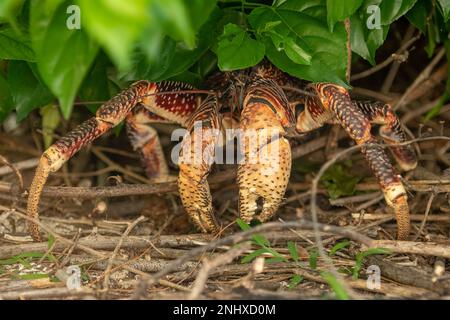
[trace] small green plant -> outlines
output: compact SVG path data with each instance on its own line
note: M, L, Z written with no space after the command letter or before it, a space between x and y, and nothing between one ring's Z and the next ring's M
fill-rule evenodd
M289 289L293 289L297 286L303 281L304 277L300 275L294 275L290 280L288 286Z
M361 181L362 177L357 176L350 174L351 170L351 163L350 162L346 163L341 163L332 165L322 176L319 180L324 184L331 199L336 199L342 196L349 196L354 195L356 186L359 181Z
M339 251L342 250L347 247L350 246L351 242L349 240L345 240L340 242L339 242L334 245L330 250L329 255L330 257L334 255Z
M355 264L352 271L352 276L354 280L358 279L360 271L361 271L364 261L364 260L367 256L374 255L379 255L383 254L388 255L392 253L388 249L380 248L371 248L367 250L362 252L361 252L356 255Z
M248 263L260 256L264 254L269 254L274 257L265 260L269 263L280 262L284 262L288 260L280 253L270 247L270 241L262 235L254 234L252 237L252 241L261 248L254 251L242 258L241 263ZM246 231L250 229L250 225L245 222L241 219L237 219L236 221L241 230Z
M321 272L321 275L328 284L335 294L337 299L342 300L348 300L349 298L348 294L342 285L331 272Z

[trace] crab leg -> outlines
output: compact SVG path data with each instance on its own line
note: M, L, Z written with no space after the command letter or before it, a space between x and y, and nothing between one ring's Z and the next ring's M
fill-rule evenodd
M143 166L148 177L152 179L163 179L169 177L169 170L157 132L154 128L148 125L152 123L169 123L171 122L155 114L148 110L142 105L138 105L130 112L126 118L126 126L129 139L135 151L139 151Z
M220 134L220 119L217 110L217 98L210 96L200 105L198 110L193 114L187 125L189 132L184 138L182 144L179 161L179 191L183 206L193 221L202 232L218 232L220 227L213 213L212 201L211 194L207 178L214 160L215 154L215 150Z
M390 145L390 148L397 162L403 170L408 171L414 169L417 165L417 159L415 153L411 144L405 145L398 145L396 144L406 141L406 135L402 129L398 118L395 114L390 105L380 102L368 102L356 101L355 104L364 114L369 120L372 123L380 124L381 126L379 131L381 136L386 143Z
M50 172L55 172L79 150L124 120L131 110L139 103L164 118L184 125L187 120L196 108L195 96L187 93L182 94L174 93L159 96L158 92L176 91L192 88L187 85L174 82L153 83L146 81L138 81L101 106L94 117L86 121L48 148L42 155L29 191L27 213L30 218L38 219L38 207L42 190ZM41 238L38 226L34 223L28 223L28 230L35 241L39 241Z
M397 238L403 240L408 237L410 228L410 222L409 211L406 192L398 174L392 165L385 151L377 142L371 133L371 122L361 109L355 108L355 104L351 100L347 90L337 85L325 83L319 83L312 86L316 91L321 104L325 109L333 113L336 117L341 125L349 135L358 145L362 145L361 150L365 157L371 169L377 178L384 194L385 199L388 205L393 208L395 213L398 227L397 234ZM405 149L400 149L402 154ZM372 117L372 121L376 118Z
M239 210L241 218L248 223L255 218L262 222L271 218L278 208L283 198L289 180L291 165L291 150L288 140L284 137L294 124L294 118L286 97L279 87L271 80L261 80L253 84L247 91L241 116L240 127L241 131L240 146L244 161L238 166L237 178L239 186Z

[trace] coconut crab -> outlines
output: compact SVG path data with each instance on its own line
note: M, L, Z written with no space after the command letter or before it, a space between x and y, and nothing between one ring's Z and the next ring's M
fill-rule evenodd
M328 123L339 123L356 143L361 146L361 150L378 181L387 203L394 210L397 221L397 239L406 239L409 233L410 223L407 197L401 178L392 165L384 149L375 143L376 139L371 133L372 124L380 124L380 136L389 146L395 158L403 170L411 170L418 164L411 145L398 145L406 139L398 119L388 104L352 101L347 90L339 85L328 83L309 83L290 77L266 61L254 67L239 71L219 73L210 77L205 84L206 91L198 91L188 84L168 81L156 83L143 80L135 83L101 106L94 117L86 121L48 148L41 157L29 193L27 212L31 218L38 219L38 208L41 192L50 172L55 172L79 150L124 120L133 148L140 153L147 175L151 178L163 178L169 175L168 167L155 129L149 125L155 123L177 123L188 130L183 145L196 147L181 150L181 159L192 159L200 152L200 161L180 161L178 183L182 204L196 226L203 232L217 232L220 227L214 216L210 191L207 177L213 163L215 149L220 135L205 132L221 132L224 128L237 127L243 132L269 130L266 138L240 147L245 160L255 151L252 146L259 151L266 150L264 163L244 161L238 166L237 179L239 187L239 210L241 218L247 222L255 218L263 222L272 217L282 201L289 180L291 165L291 150L287 137L312 131ZM29 230L34 240L41 240L40 231L36 223L29 223ZM201 130L195 130L195 124L201 122Z

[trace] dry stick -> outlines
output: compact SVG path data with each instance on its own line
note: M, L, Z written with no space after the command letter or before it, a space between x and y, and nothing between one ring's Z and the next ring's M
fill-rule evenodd
M90 289L83 288L83 289L70 290L66 288L61 288L34 289L29 291L17 291L2 293L0 293L0 299L8 300L35 299L56 298L79 297L84 297L89 296L94 298L94 291Z
M346 18L344 21L344 24L346 32L347 39L346 39L347 59L346 78L347 82L350 83L351 73L352 52L351 45L351 29L350 18Z
M194 248L184 255L175 260L163 270L140 281L135 291L135 298L140 298L142 293L146 293L147 288L155 283L159 279L176 270L177 267L189 260L193 257L212 249L227 245L233 245L237 243L249 239L253 234L281 228L305 228L309 229L314 228L323 231L342 235L361 243L370 244L372 243L372 239L347 228L342 228L335 226L313 223L309 221L302 220L298 222L277 223L277 222L268 223L257 226L249 230L233 234L224 238L212 241L201 247Z
M357 213L352 213L352 217L355 219L370 220L377 220L391 217L391 219L395 219L395 215L391 214L379 213L381 214L371 213L363 213L365 214ZM450 215L433 215L427 217L427 221L440 222L450 222ZM424 215L422 214L411 214L410 217L412 221L423 221L424 219Z
M400 52L396 52L392 57L397 57L394 62L391 66L389 71L387 75L381 88L381 93L385 93L389 92L391 88L400 67L401 63L406 61L410 53L406 50ZM407 30L404 38L401 43L402 48L412 38L416 28L412 25L410 25ZM416 40L420 37L420 33L416 38Z
M420 226L417 234L414 240L414 241L418 241L417 240L420 236L421 235L426 223L428 217L429 211L430 213L431 206L436 194L435 193L431 193L427 203L425 214L422 222Z
M24 170L33 168L37 166L39 161L39 158L33 158L26 160L22 161L11 164L18 170ZM0 176L3 176L11 173L15 171L11 166L7 165L3 167L0 167Z
M443 257L449 259L450 259L450 245L433 242L415 242L409 241L387 240L373 240L371 244L370 248L384 248L389 250L395 253L414 254L429 256Z
M387 59L373 67L357 74L354 74L351 78L352 82L353 81L367 77L381 70L390 64L394 61L396 56L403 54L403 52L407 50L411 45L419 39L419 36L417 36L412 38L401 46L395 53L390 55Z
M430 63L419 75L416 79L408 88L394 107L394 110L398 110L396 109L403 107L405 101L407 96L421 83L425 80L429 78L430 74L433 69L442 58L444 57L445 53L445 48L441 48L439 51Z
M103 285L104 294L103 295L103 299L106 299L108 291L110 274L115 258L124 240L135 226L146 219L144 216L140 216L140 217L136 219L133 223L129 224L127 228L120 238L118 243L113 252L108 262L107 269L106 267Z
M3 162L15 175L18 182L19 190L20 194L23 191L24 187L23 179L22 176L17 168L4 157L1 154L0 156L0 162ZM2 169L1 167L0 169Z
M240 246L235 248L231 249L225 253L211 260L205 259L204 260L202 267L199 271L196 279L193 285L192 290L188 297L189 300L194 300L198 298L201 294L205 286L207 280L211 271L212 270L220 266L231 263L234 259L238 257L251 248L251 244L247 242Z

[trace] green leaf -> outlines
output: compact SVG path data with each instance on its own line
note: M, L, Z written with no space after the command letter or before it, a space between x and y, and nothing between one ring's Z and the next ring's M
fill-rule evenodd
M363 0L327 0L326 4L327 8L327 17L328 25L331 31L333 31L334 26L336 22L340 21L344 21L346 18L351 16L362 4Z
M54 131L59 125L61 119L60 114L57 107L53 103L48 105L40 109L40 113L42 117L42 131L44 142L45 149L47 149L51 144L53 140Z
M246 223L246 222L239 218L238 219L237 217L236 222L242 231L246 231L251 229L250 225Z
M311 268L315 270L317 267L317 262L319 254L318 250L316 249L314 249L309 252L309 264Z
M91 36L99 42L118 67L122 70L129 69L131 62L131 54L136 40L138 40L148 24L156 23L151 20L149 12L149 0L118 1L102 0L78 0L82 15L81 17L83 26Z
M309 65L311 64L311 54L298 45L293 39L288 36L282 35L274 31L267 31L272 40L274 45L278 51L284 50L287 56L294 62L298 64Z
M0 123L5 120L5 119L10 113L14 108L13 100L12 97L10 87L8 83L4 77L0 74Z
M295 262L297 262L299 261L299 257L296 244L294 242L290 241L287 242L288 249L291 255L291 256Z
M332 247L329 253L329 256L332 256L337 252L347 247L351 244L350 241L346 240L343 240L345 241L339 242Z
M242 29L238 26L230 23L225 26L222 36L220 37L216 53L218 57L218 65L221 71L228 71L246 68L253 66L260 62L264 57L265 51L264 44L252 38Z
M173 40L182 41L187 45L188 49L192 49L196 47L196 34L201 25L205 22L215 6L217 1L215 0L208 1L200 0L174 0L170 1L164 0L155 0L151 2L150 13L153 23L149 26L152 30L148 31L153 34L163 33L169 35Z
M23 5L24 1L25 0L4 0L0 1L0 22L6 21L6 22L10 23L14 30L18 32L19 30L16 17L20 11Z
M346 300L350 299L348 294L342 285L331 272L321 272L321 275L324 279L329 285L336 295L336 298L340 300Z
M263 247L271 245L268 239L262 235L256 234L252 236L252 240L257 244Z
M352 51L356 53L363 58L368 61L373 65L375 65L375 55L376 51L384 42L389 30L389 25L376 27L372 29L368 28L366 23L370 17L366 12L367 6L363 5L362 9L359 10L357 14L353 15L350 20L351 22L351 45Z
M303 281L304 277L300 275L294 275L290 280L288 287L289 289L293 289L294 288Z
M355 266L353 269L353 279L358 279L360 270L361 270L364 260L365 257L372 255L379 255L384 254L388 255L392 253L390 250L382 248L371 248L367 250L362 252L361 252L356 255L356 261Z
M442 11L445 22L447 22L450 17L450 0L437 0Z
M431 2L428 0L418 0L414 6L406 15L409 21L420 30L424 33L426 33L427 28L428 20L427 18L430 12L431 8Z
M242 264L248 263L250 262L257 257L261 256L263 254L268 252L266 248L261 248L259 249L254 251L242 258L241 261Z
M11 92L17 115L17 121L22 121L33 110L39 107L45 106L53 100L53 96L49 90L40 80L36 78L35 74L29 64L23 61L10 61L8 69L8 80L11 90ZM34 64L32 68L36 68Z
M58 98L62 112L65 118L68 118L72 110L74 98L84 77L89 69L98 51L98 46L87 35L83 30L69 30L66 26L67 13L66 12L67 7L70 3L66 2L58 6L50 6L51 10L47 9L45 4L50 5L53 1L47 0L44 4L41 2L32 2L30 22L30 28L33 48L36 54L36 59L39 72L42 78L54 95ZM90 3L97 3L101 1L90 1ZM84 10L85 15L90 10Z
M82 101L106 101L115 95L118 91L116 87L111 84L108 78L107 72L107 68L109 64L105 54L101 52L95 61L91 69L85 78L80 88L79 92L79 96ZM89 104L85 106L93 113L103 104L99 103L97 104Z
M381 17L381 25L389 25L399 18L405 14L413 7L417 0L383 0L380 5ZM379 3L379 0L368 1L374 3Z
M177 42L168 36L164 37L161 46L156 53L156 57L149 58L149 54L144 47L142 52L138 53L135 57L132 71L126 75L128 80L147 79L151 81L158 81L167 79L179 75L187 70L205 54L212 45L216 37L215 31L221 17L221 12L216 8L211 14L205 24L200 28L197 38L197 44L196 48L191 50L186 47L183 42ZM149 47L153 45L151 42L148 42Z
M26 34L22 33L17 33L11 28L7 28L0 31L0 59L15 60L23 60L32 62L35 61L35 56L33 51L30 46L30 42L29 38Z
M256 30L264 30L268 23L276 21L283 22L272 27L271 31L292 39L297 46L307 53L311 54L310 65L300 65L292 60L292 55L288 56L285 50L279 50L268 33L263 33L259 39L265 43L267 58L279 68L293 76L303 79L315 82L326 81L345 85L345 74L347 61L346 42L346 34L344 26L341 24L336 26L333 32L329 32L325 18L311 16L303 12L298 11L296 7L284 7L282 4L281 8L261 7L254 9L248 17L251 26Z

